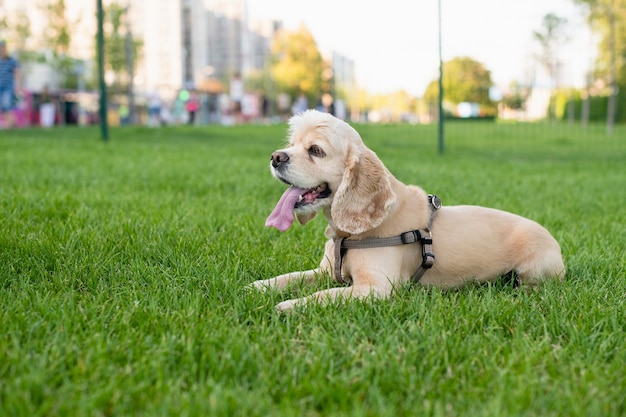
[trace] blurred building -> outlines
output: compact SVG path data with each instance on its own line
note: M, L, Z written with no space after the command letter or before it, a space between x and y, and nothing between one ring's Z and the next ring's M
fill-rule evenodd
M333 50L330 61L333 72L335 94L345 97L348 99L355 98L357 86L355 75L355 64L353 60ZM351 107L355 104L354 103L350 103Z
M129 0L133 34L143 40L143 63L137 68L136 85L137 89L146 90L157 87L163 91L172 91L182 88L203 88L216 89L235 74L246 75L256 69L262 69L268 56L271 40L275 31L281 27L281 23L276 21L262 22L253 26L248 22L246 0Z
M172 95L182 88L195 88L207 84L207 80L214 80L209 85L218 86L237 73L244 76L256 69L262 69L266 64L273 34L282 27L281 21L249 22L247 14L246 0L118 0L117 3L127 7L129 23L134 38L143 40L143 45L139 61L135 63L135 89L139 92L159 90L165 95ZM66 16L72 27L71 40L72 57L87 60L94 59L96 24L96 1L65 0ZM16 49L45 50L45 45L37 44L37 40L45 39L43 33L47 25L40 0L4 0L3 6L9 15L25 14L28 18L32 35L23 45L9 45ZM48 82L54 83L53 73L37 68L32 71L25 71L26 83L38 89ZM104 0L105 9L114 0Z
M271 44L276 33L284 28L281 20L258 20L248 17L247 0L103 0L104 7L116 3L126 8L122 29L130 28L133 38L142 42L139 58L133 63L134 69L133 90L136 97L135 104L144 104L157 93L164 102L170 102L183 89L194 89L214 96L229 90L230 80L239 75L243 78L252 73L266 69L269 64ZM96 1L65 0L65 16L71 27L71 56L81 62L80 77L83 87L87 76L95 73L95 42L97 27ZM49 20L43 9L41 0L3 0L8 17L27 16L30 23L31 36L19 43L10 42L10 50L21 49L45 53L47 47L44 34ZM331 66L332 72L326 75L331 83L331 95L345 99L335 104L354 108L351 98L356 96L355 66L352 60L334 51L325 51L324 56ZM38 93L46 86L57 91L63 81L49 62L29 62L24 68L24 85L27 90ZM113 73L106 73L105 78L109 84L116 78Z
M129 9L130 26L133 38L142 40L143 45L140 59L136 66L134 83L136 91L151 91L157 89L166 96L172 96L181 88L183 79L183 48L181 40L183 23L181 19L181 5L179 1L163 0L132 0L128 2Z

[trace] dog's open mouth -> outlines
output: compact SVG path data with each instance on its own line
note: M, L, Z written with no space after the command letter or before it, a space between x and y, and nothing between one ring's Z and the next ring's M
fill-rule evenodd
M305 190L299 189L300 191L304 191L304 193L300 194L293 208L298 208L307 204L311 203L317 199L326 198L330 195L330 189L326 183L324 183L313 189Z
M266 221L266 226L270 227L274 227L281 231L285 231L290 227L294 220L294 209L302 208L320 199L330 197L331 191L326 182L316 187L308 189L299 188L292 185L285 191L274 209Z

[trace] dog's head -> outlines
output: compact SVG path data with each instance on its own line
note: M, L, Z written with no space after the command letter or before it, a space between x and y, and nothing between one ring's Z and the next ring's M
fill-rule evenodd
M301 224L308 222L322 209L329 208L332 223L338 230L352 234L358 234L374 228L381 224L396 199L389 180L390 174L373 151L365 146L356 130L341 120L326 113L310 110L289 119L289 141L288 146L272 154L270 168L274 177L291 186L284 194L266 224L282 230L288 229L293 221L293 212Z

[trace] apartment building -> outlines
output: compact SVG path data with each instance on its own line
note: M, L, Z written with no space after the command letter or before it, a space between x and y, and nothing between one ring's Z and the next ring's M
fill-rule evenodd
M134 38L142 40L141 56L135 64L134 86L137 93L159 90L164 98L172 97L182 88L198 88L207 85L207 80L219 81L226 86L229 79L238 73L244 77L252 71L264 69L268 63L271 42L275 33L283 27L281 20L257 21L248 17L246 0L117 0L117 3L127 7L129 24ZM71 41L72 57L93 62L95 58L96 1L65 0L66 16L72 26ZM5 14L18 13L26 14L30 22L32 37L23 45L32 50L44 49L42 42L46 19L38 0L4 0ZM332 63L336 86L344 92L350 92L354 85L354 62L334 52L325 55ZM46 84L54 86L55 78L50 68L35 63L25 74L27 84L36 92ZM104 0L104 6L111 4L114 0Z

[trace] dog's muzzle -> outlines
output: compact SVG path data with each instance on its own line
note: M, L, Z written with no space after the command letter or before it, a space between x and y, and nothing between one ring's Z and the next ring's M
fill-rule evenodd
M271 163L272 167L276 169L280 169L280 167L286 165L289 161L289 156L284 152L274 152L271 156Z

